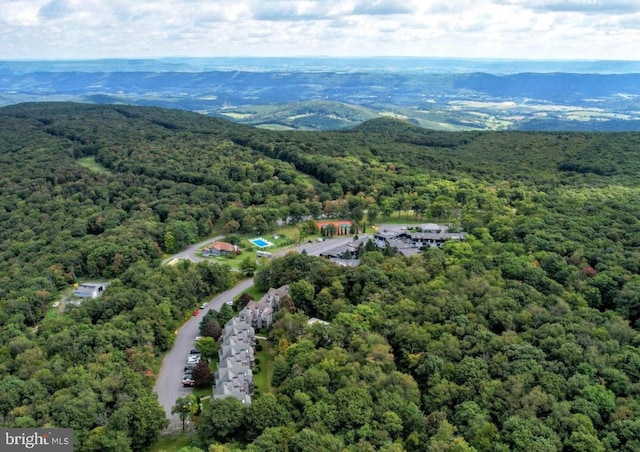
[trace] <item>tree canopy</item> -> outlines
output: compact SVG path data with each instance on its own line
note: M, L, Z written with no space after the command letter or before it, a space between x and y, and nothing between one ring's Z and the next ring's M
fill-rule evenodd
M217 231L251 233L275 230L276 225L300 221L301 234L314 233L314 218L348 218L359 224L393 221L441 222L468 233L465 242L449 242L409 258L364 248L359 267L344 268L315 257L294 253L257 268L247 264L260 290L290 284L292 302L278 316L268 335L277 344L272 384L275 393L258 395L250 407L217 400L199 417L197 446L228 442L252 450L637 450L640 443L638 392L640 377L640 246L639 133L434 132L385 118L342 132L278 132L255 129L188 112L139 107L44 103L0 108L0 188L0 422L7 427L59 426L75 428L78 450L145 450L167 423L152 390L160 355L171 346L175 328L204 298L231 287L239 275L223 265L181 263L173 267L160 265L161 258ZM57 313L50 306L77 282L96 278L111 281L103 296ZM228 306L203 324L203 335L214 339L233 312ZM312 315L330 323L306 326Z

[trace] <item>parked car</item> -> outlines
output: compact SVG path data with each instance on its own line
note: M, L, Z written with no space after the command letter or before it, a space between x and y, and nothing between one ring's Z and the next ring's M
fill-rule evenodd
M198 316L200 312L200 311L201 310L197 309L193 312L193 316Z
M202 337L203 336L196 336L195 339L196 342L200 340Z
M197 363L189 363L184 366L184 370L185 372L189 371L193 371L194 368L195 370L196 364Z
M197 348L193 348L190 350L190 354L195 355L199 355L201 353Z
M196 364L200 361L200 356L198 355L191 355L188 357L187 364L191 363Z
M201 309L207 308L205 307L209 304L205 302L206 303L202 303L200 306L200 310Z
M192 374L184 374L182 381L183 386L186 387L190 387L194 385L194 382Z

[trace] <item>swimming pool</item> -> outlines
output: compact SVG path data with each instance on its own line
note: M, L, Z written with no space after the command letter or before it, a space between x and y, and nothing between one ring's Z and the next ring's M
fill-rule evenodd
M250 242L256 246L263 248L268 247L273 245L274 244L262 238L254 238L256 239L251 239Z

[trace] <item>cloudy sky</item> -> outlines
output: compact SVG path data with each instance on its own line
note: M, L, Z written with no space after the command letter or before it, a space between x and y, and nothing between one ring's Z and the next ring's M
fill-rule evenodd
M227 56L399 56L552 59L605 59L640 60L640 0L0 0L0 59L82 59L86 58L187 56L204 57Z

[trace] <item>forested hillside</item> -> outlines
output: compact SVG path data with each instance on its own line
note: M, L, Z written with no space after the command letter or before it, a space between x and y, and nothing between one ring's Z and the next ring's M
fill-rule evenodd
M260 289L290 283L296 312L284 314L269 334L278 346L272 394L261 394L249 408L228 399L212 402L199 419L197 445L205 450L214 441L252 450L638 450L640 446L640 339L637 322L640 317L640 133L434 132L384 118L341 132L279 132L256 129L191 113L153 108L45 103L16 105L0 109L0 417L3 426L57 426L75 428L78 450L146 450L166 422L152 390L159 355L171 345L174 330L201 299L231 286L236 278L227 267L185 263L174 267L160 266L161 257L217 232L272 232L280 221L296 222L309 216L348 217L368 227L398 213L408 220L448 222L470 233L467 239L408 258L367 252L357 268L343 269L317 258L297 254L274 260L255 276ZM74 283L90 277L112 281L104 296L57 315L47 314L50 304ZM331 325L304 328L308 315L323 318Z

